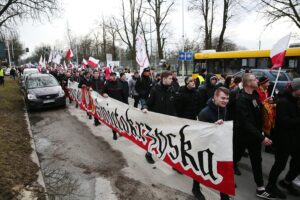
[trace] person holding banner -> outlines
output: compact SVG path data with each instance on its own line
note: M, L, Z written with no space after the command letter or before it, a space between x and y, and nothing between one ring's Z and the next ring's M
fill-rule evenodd
M140 99L139 95L135 88L136 83L139 78L140 77L138 72L136 71L132 77L131 79L130 77L129 84L129 92L130 96L134 99L134 107L137 108L139 103L139 99Z
M150 92L149 97L145 105L142 107L142 111L145 113L149 111L155 112L167 115L176 116L177 116L175 105L175 92L173 88L172 86L171 88L172 82L172 73L168 71L166 71L161 73L161 82L157 84L152 88ZM153 164L155 163L150 152L147 152L145 156L146 159L148 163Z
M229 114L227 109L227 105L229 101L229 89L228 89L224 87L220 87L215 90L213 98L211 98L208 102L207 106L203 109L202 110L199 115L199 121L214 123L220 125L229 120ZM205 200L205 198L200 189L200 185L197 181L193 180L193 185L192 192L197 199L200 200ZM228 200L230 199L228 195L223 193L220 193L220 199L223 200Z
M110 78L106 83L104 87L103 94L104 97L108 97L108 96L121 102L123 102L124 98L124 92L123 87L120 81L118 81L116 75L118 75L114 72L111 72L110 74ZM117 135L116 131L112 130L113 134L113 140L117 140Z
M104 81L100 76L99 71L95 70L93 74L91 89L98 93L102 95L103 94L104 86ZM101 124L98 119L97 120L94 116L94 125L97 126Z
M80 81L78 85L78 88L82 88L83 85L85 85L88 91L89 89L92 85L92 80L91 75L89 71L86 71L84 76L83 77ZM87 111L87 116L90 118L88 119L92 119L92 117Z
M262 125L261 108L261 104L259 100L259 96L256 90L258 87L258 81L254 74L249 73L245 73L242 78L243 88L240 92L237 97L236 104L236 111L237 109L235 124L234 122L235 140L233 158L234 164L237 169L237 164L241 159L244 153L245 149L248 149L250 159L254 178L255 182L257 186L256 193L257 196L264 199L271 199L275 197L265 189L262 171L262 164L261 145L270 146L273 142L262 134Z
M294 187L292 182L300 173L300 134L299 130L300 118L300 78L295 78L284 95L285 96L280 97L277 103L276 109L277 115L274 134L275 160L270 172L269 177L269 181L266 189L275 194L278 198L286 198L285 194L277 188L277 180L281 172L284 170L290 156L291 156L289 170L284 179L279 182L279 185L287 190L291 195L296 196L300 196L300 192Z

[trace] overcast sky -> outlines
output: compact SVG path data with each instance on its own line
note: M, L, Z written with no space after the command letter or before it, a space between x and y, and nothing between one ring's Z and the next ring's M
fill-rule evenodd
M66 24L68 23L70 28L75 36L81 36L88 33L97 26L97 21L103 16L116 15L120 15L120 6L121 0L87 0L81 1L67 0L63 0L64 11L59 18L54 19L51 22L45 21L41 23L26 22L19 26L19 32L21 39L25 46L30 48L30 52L32 52L36 46L40 45L43 43L53 45L66 39ZM294 34L300 34L296 27L292 24L284 21L276 24L264 30L265 21L256 13L247 13L237 16L238 20L231 23L226 31L226 37L232 40L237 44L248 49L258 49L259 37L261 40L261 45L262 49L269 49L277 40L291 32ZM167 41L169 44L168 49L172 48L172 44L180 40L182 33L182 28L181 1L177 0L177 2L172 13L169 17L170 24L170 28L172 31L172 38L168 38ZM196 20L201 20L200 18L185 9L185 37L193 39L199 35L195 28L196 24ZM295 38L290 42L296 42ZM185 6L187 8L187 2Z

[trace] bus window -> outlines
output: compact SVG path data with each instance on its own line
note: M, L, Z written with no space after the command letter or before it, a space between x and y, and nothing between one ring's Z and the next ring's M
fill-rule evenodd
M247 67L247 59L242 59L242 67Z
M255 58L249 58L248 61L248 67L253 68L256 66L255 63Z
M295 59L289 59L288 66L288 68L296 68L297 66L297 60Z
M263 69L266 68L264 69L268 68L268 58L257 58L257 68L262 69Z

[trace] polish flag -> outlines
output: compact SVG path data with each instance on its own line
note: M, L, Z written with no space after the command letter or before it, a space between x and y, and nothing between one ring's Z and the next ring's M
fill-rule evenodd
M89 64L88 63L83 57L82 65L85 67Z
M284 63L284 59L286 54L286 50L288 47L291 35L291 34L288 35L282 38L276 43L273 46L271 50L270 55L272 61L273 67L272 65L272 69L276 68L280 68L282 67Z
M92 57L89 57L88 64L89 65L93 68L97 68L96 67L99 62L100 61Z
M70 60L73 56L73 53L71 49L68 49L67 53L66 54L66 58L69 62Z

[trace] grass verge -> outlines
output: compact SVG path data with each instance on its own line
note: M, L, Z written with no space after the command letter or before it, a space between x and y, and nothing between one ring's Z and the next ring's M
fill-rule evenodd
M20 91L17 81L12 80L8 77L5 77L5 86L0 85L0 199L17 199L21 191L25 188L31 188L38 199L44 199L43 188L36 183L37 177L38 167L31 159L32 149L30 143L30 137L24 114L24 104L23 97Z

